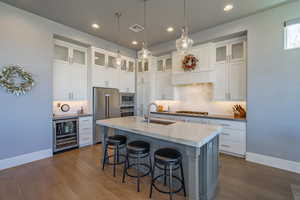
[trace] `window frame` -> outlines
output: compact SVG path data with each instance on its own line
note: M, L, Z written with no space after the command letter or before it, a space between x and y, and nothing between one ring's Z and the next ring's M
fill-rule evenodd
M284 50L291 50L300 49L300 43L299 46L294 47L290 48L288 48L288 42L287 44L288 38L287 31L289 26L295 25L299 25L300 27L300 18L295 18L297 19L288 20L284 22Z

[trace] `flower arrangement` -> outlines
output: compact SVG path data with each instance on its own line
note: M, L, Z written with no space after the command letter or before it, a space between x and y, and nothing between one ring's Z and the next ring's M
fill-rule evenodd
M191 71L195 69L198 61L199 61L194 55L190 54L188 55L186 55L183 60L182 63L182 67L184 70L185 71Z

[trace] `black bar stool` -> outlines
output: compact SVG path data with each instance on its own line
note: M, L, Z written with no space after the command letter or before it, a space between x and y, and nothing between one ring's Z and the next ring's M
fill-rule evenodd
M172 200L173 196L173 194L177 193L183 190L184 194L185 197L186 195L184 176L182 164L182 156L180 152L174 149L170 148L161 148L163 149L158 149L154 154L154 163L152 172L151 177L151 182L150 199L152 196L153 188L162 193L169 194L170 198L170 200ZM169 181L168 188L169 186L169 191L165 191L158 188L155 183L157 179L161 178L162 177L163 177L165 187L167 184L167 177L169 177ZM173 178L179 182L180 183L180 187L174 190L173 187ZM155 170L156 166L159 169L164 171L164 173L159 175L155 176ZM180 179L178 176L173 175L173 171L174 171L178 169L180 169L181 177ZM169 173L166 172L169 171Z
M140 189L140 178L149 175L151 172L152 165L151 163L150 148L150 144L144 141L134 141L129 143L128 142L127 149L126 160L124 166L123 175L123 179L122 181L124 184L125 180L125 176L127 175L130 177L137 178L137 190L139 193ZM137 175L133 175L127 172L129 168L135 168L137 171ZM150 165L144 162L140 162L142 161L140 159L148 157L149 157L149 161ZM130 158L135 160L136 162L132 164L130 164L129 160ZM146 167L146 172L141 172L141 167L142 165L145 169Z
M105 167L105 164L112 165L113 165L113 175L115 178L116 174L116 165L120 165L124 163L125 163L126 156L124 154L120 154L120 149L122 149L126 147L126 145L127 137L122 135L115 135L113 136L109 136L106 140L106 142L104 156L102 166L103 171ZM108 149L113 149L114 151L113 155L108 155ZM110 160L108 159L113 158L113 162L108 161ZM120 157L124 158L122 159L124 160L120 161Z

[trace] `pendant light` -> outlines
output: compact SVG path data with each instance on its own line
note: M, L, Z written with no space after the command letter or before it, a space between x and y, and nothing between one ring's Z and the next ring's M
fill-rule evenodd
M142 44L142 48L140 52L138 54L139 59L145 60L149 58L151 56L151 52L148 50L147 45L146 38L147 38L146 34L147 30L146 17L146 1L148 0L144 0L144 40Z
M117 24L118 34L118 46L120 43L120 20L121 14L120 12L116 12L115 15ZM119 45L118 47L116 61L117 68L118 67L120 67L122 63L122 59Z
M180 38L176 40L176 45L177 51L183 54L185 54L192 48L193 44L194 43L192 39L188 37L188 25L186 13L186 0L184 0L184 27L182 29L182 33Z

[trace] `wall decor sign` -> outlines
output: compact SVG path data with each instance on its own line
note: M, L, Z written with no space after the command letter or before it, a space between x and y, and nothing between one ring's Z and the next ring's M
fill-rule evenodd
M5 88L8 93L13 94L17 96L23 95L30 91L34 85L35 83L33 79L31 74L25 71L23 67L16 65L12 65L4 67L0 73L0 86L4 88Z
M184 70L185 71L193 71L196 67L198 61L199 61L194 55L190 54L188 55L186 55L183 60L182 63L182 67Z

